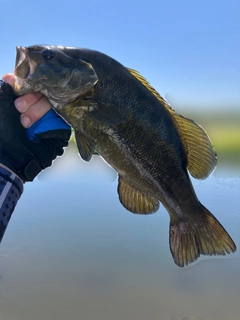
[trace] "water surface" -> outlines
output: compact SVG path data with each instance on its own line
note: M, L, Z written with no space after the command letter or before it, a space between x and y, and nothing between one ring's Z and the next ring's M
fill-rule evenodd
M134 215L124 209L118 201L116 173L96 156L89 164L83 163L76 155L69 151L55 163L53 168L40 175L39 179L25 185L25 190L14 213L0 248L0 320L62 320L70 319L103 320L134 319L160 320L239 320L240 310L240 263L239 252L223 257L205 257L186 268L178 268L174 263L169 251L168 240L169 217L162 205L159 211L153 215L143 216ZM199 199L220 221L231 235L239 249L240 213L240 178L228 177L226 169L223 176L215 174L203 181L193 181Z

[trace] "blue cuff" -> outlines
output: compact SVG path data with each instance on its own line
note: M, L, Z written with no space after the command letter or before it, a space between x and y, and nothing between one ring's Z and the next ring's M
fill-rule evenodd
M56 112L52 109L51 108L44 116L34 123L31 127L27 129L27 135L30 141L34 141L36 142L39 140L36 135L40 134L45 133L49 131L65 129L66 130L71 130L71 128Z

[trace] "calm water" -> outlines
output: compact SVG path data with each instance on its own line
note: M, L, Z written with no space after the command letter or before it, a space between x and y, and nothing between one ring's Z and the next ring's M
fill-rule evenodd
M117 186L116 173L96 156L89 164L84 163L69 149L65 155L55 163L53 168L44 172L35 182L25 185L25 191L14 213L0 249L0 320L60 320L64 319L99 320L137 320L240 320L240 259L239 252L223 257L214 257L202 258L187 268L179 268L174 264L169 251L168 240L169 217L163 206L154 215L144 216L134 215L124 209L119 203L116 191ZM240 218L240 179L235 177L239 173L226 170L219 171L204 181L194 181L195 188L201 202L211 210L229 232L239 248Z

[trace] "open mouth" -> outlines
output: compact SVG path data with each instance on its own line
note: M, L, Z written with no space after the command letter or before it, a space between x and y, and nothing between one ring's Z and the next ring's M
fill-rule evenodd
M21 46L17 46L16 49L17 52L15 66L14 74L19 78L24 79L26 79L35 72L38 66L38 63L29 57L29 52L27 48Z
M16 79L14 86L14 92L18 95L20 95L28 93L32 91L33 91L29 83L31 77L35 72L37 67L37 63L29 57L29 52L27 48L21 46L17 46L16 49L17 52L14 72Z
M24 47L18 46L16 47L17 53L15 67L14 74L18 77L23 79L27 78L30 72L30 63L28 55L28 50Z
M15 67L16 68L26 59L28 52L28 51L25 47L19 46L17 46L16 49L17 53Z

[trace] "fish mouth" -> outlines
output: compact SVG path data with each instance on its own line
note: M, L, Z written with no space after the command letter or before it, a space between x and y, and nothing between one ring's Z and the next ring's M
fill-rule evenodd
M25 47L21 46L17 46L16 49L17 52L16 57L15 68L14 73L18 78L25 79L35 72L38 66L37 62L33 61L35 60L30 59L28 49Z
M67 101L71 98L73 100L89 90L95 85L98 80L98 78L92 65L80 59L75 59L67 55L62 51L56 47L51 48L49 45L37 45L28 47L18 46L16 48L16 57L14 73L15 77L14 92L18 95L28 94L27 93L40 91L45 94L49 99L51 96L53 101L61 97L61 100ZM50 59L48 58L48 54L50 54Z
M21 95L30 92L28 83L31 77L31 76L36 70L38 66L36 62L29 57L29 53L27 48L22 46L17 46L16 49L17 54L16 55L14 74L16 76L16 80L14 86L14 91L17 95Z
M16 49L17 52L15 66L14 74L19 78L23 79L27 78L30 72L29 59L28 55L28 51L25 47L17 46Z

